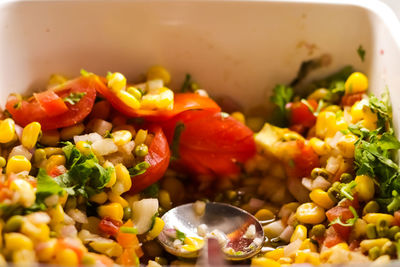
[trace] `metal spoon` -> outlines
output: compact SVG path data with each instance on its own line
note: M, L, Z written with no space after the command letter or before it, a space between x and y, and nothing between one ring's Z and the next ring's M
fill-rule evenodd
M241 209L228 204L211 202L205 204L204 213L200 215L196 214L194 207L194 203L187 204L176 207L164 214L162 218L165 223L164 228L158 239L162 246L170 253L179 257L192 258L198 257L202 248L192 251L186 251L173 245L176 238L171 237L171 232L178 231L183 233L187 236L201 238L198 233L198 226L203 224L207 226L208 232L215 230L222 231L227 238L227 242L221 242L223 254L227 260L243 260L252 257L260 251L263 245L264 239L264 234L262 226L256 218L247 212ZM255 233L254 238L245 238L249 236L245 234L249 227L255 227Z

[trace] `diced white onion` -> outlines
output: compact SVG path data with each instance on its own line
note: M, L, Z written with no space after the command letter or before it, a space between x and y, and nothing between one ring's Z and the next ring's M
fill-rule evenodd
M204 214L206 206L206 203L203 201L197 200L193 205L193 209L196 215L198 216L202 216Z
M132 206L133 222L138 231L138 234L142 234L150 230L151 225L153 216L158 212L159 205L158 203L158 199L154 198L150 198L148 199L141 199L143 200L133 202Z
M263 227L265 235L270 239L273 238L280 236L280 235L283 231L285 228L281 220L279 220L274 222L273 222Z
M51 219L49 215L45 212L35 212L25 216L29 219L28 220L34 224L47 224L49 223Z
M292 235L294 231L294 227L290 225L288 225L283 231L280 235L279 237L286 242L289 242Z
M152 92L157 90L163 87L164 85L163 80L159 79L157 79L153 80L147 81L147 89L149 93L153 93Z
M265 201L255 198L251 198L249 201L249 206L253 209L257 210L262 208L265 204Z
M44 200L44 203L47 205L45 206L51 207L57 205L59 200L59 196L57 195L52 195L48 197Z
M303 179L302 177L302 185L309 190L312 191L312 187L313 181L309 178L304 177Z
M205 224L200 224L197 228L197 234L202 237L205 237L207 235L208 229L207 225Z
M74 142L75 144L79 142L79 141L83 141L93 143L104 138L97 133L89 133L91 134L87 134L76 136L74 136Z
M77 231L76 227L72 224L68 224L70 225L64 225L61 229L61 233L59 234L63 237L73 237L77 236Z
M250 239L254 239L256 235L256 231L255 224L254 226L253 224L249 226L246 231L244 235L242 236L245 238Z
M24 156L30 161L32 157L32 155L29 150L24 147L25 146L20 145L13 147L13 148L10 153L8 157L9 158L14 157L12 156L20 155Z
M317 176L312 183L312 190L317 189L321 189L325 191L331 186L331 183L321 176Z
M284 248L284 256L286 257L290 257L297 252L300 247L302 243L302 240L298 239L296 239L296 240L292 242L286 246Z
M112 139L102 139L97 141L92 144L92 149L95 154L102 156L111 154L118 151L118 147L115 144Z
M97 133L102 136L104 136L107 132L111 132L113 126L112 123L109 122L101 119L94 119L89 123L90 125L90 130Z
M84 224L88 223L88 220L86 214L81 211L82 210L76 209L72 209L67 212L67 213L72 219L79 223L83 223Z
M343 160L342 156L338 155L339 156L332 156L328 158L326 168L327 171L332 174L335 174L337 170L338 170L340 165Z

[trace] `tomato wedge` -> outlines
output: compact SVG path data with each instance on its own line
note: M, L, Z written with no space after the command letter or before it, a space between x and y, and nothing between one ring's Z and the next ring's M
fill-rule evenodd
M151 165L143 174L132 177L132 182L131 193L137 193L159 180L163 175L168 167L170 158L170 153L168 143L166 138L160 126L149 126L149 132L154 134L153 140L149 148L149 152L143 159Z
M68 110L59 114L60 115L49 114L53 112L51 101L43 100L45 97L40 96L21 101L17 96L13 95L9 96L6 104L6 108L17 124L24 126L34 121L39 122L41 125L43 130L47 130L70 126L82 121L90 112L94 103L96 96L96 90L105 86L97 76L92 75L87 77L80 77L74 80L69 81L60 87L52 91L61 99L62 99L68 96L72 93L85 93L79 101L73 105L69 103L64 103ZM55 108L56 113L63 109ZM55 98L56 103L60 101ZM48 103L43 107L43 103ZM58 103L54 105L58 107ZM52 93L48 93L50 96Z
M174 106L172 110L161 110L139 109L134 109L130 107L123 102L106 86L102 86L97 88L99 93L105 97L111 104L114 108L123 114L130 117L138 117L143 118L150 121L161 121L169 119L182 112L187 110L198 109L212 110L217 112L221 110L220 108L211 98L202 96L198 94L192 93L176 93L174 96Z
M64 101L53 91L49 90L44 92L38 93L34 93L35 98L39 103L42 109L46 112L49 117L53 117L64 113L68 111L68 108Z
M350 209L346 207L337 206L332 208L326 212L326 215L329 221L331 222L338 218L344 223L346 223L348 219L354 218L354 216L350 210ZM339 235L339 236L345 240L347 240L350 234L352 227L350 226L344 226L337 223L335 223L332 225L334 229Z
M315 124L316 120L316 116L314 114L310 109L316 110L318 105L318 104L315 100L311 99L312 100L305 100L297 102L294 102L289 104L290 114L290 124L292 127L296 125L298 126L300 125L306 128L310 128L311 127Z
M172 146L177 146L178 156L176 164L180 166L188 171L197 175L203 175L212 177L217 176L225 176L240 173L240 165L255 155L256 149L252 131L246 126L233 118L222 113L205 110L192 110L181 113L171 120L164 123L164 129L168 139ZM178 123L183 123L184 128L180 136L179 140L173 140L175 128Z

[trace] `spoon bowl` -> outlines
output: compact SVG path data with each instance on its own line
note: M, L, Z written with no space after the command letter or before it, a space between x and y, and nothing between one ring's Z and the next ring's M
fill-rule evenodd
M231 260L243 260L252 257L260 251L263 245L264 239L264 234L262 226L258 220L252 215L241 209L228 204L213 202L205 203L205 209L200 213L195 211L195 203L190 203L176 207L164 214L162 218L165 223L164 229L158 237L159 242L168 252L179 257L192 258L198 257L202 249L202 245L197 249L185 250L176 245L176 233L179 233L181 241L185 236L206 241L205 240L210 237L215 238L219 241L223 253L226 259ZM198 231L200 225L203 231ZM206 235L203 234L206 230Z

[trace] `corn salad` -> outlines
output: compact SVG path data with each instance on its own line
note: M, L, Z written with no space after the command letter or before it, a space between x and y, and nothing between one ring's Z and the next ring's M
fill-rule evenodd
M23 110L35 98L44 110L48 107L41 97L36 95L30 98L14 95L10 99L18 100L1 116L0 127L0 266L7 263L24 264L35 262L67 266L90 265L111 266L115 264L126 266L145 264L149 266L172 265L195 265L194 260L177 258L164 250L157 240L164 227L163 214L178 205L194 201L199 209L208 201L224 202L241 208L254 215L262 224L266 239L262 252L242 263L254 266L280 266L305 263L313 265L359 263L374 261L381 264L397 258L400 239L400 196L397 188L399 169L392 157L393 151L400 148L400 144L392 133L390 104L386 99L367 96L368 78L362 73L346 68L331 77L311 84L308 96L304 98L295 95L291 87L279 85L275 88L271 106L276 105L274 116L267 124L265 112L247 115L240 109L233 110L231 114L221 113L217 119L226 124L227 120L251 132L249 144L254 144L256 149L245 157L233 156L228 159L230 165L223 170L208 166L212 171L204 171L207 162L200 157L192 166L194 153L187 157L187 137L183 134L189 123L180 127L178 122L170 135L164 121L153 115L174 112L179 93L166 87L171 81L171 74L163 66L152 66L142 80L132 84L120 72L110 72L104 78L83 70L80 79L89 79L103 88L94 94L88 115L63 127L50 127L45 121L22 123L15 112ZM53 75L50 79L47 94L55 99L52 105L58 105L58 109L46 114L47 119L59 118L56 112L64 116L89 98L90 91L75 91L61 97L60 89L72 82L61 75ZM210 99L207 93L187 75L181 90L192 97ZM194 250L203 245L202 240L186 237L179 241L183 249ZM167 137L155 130L156 125L166 133ZM222 145L218 153L226 152ZM206 229L199 226L198 231Z

